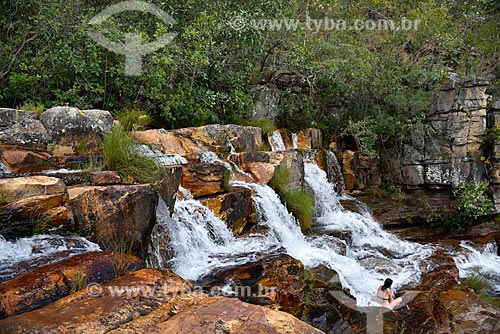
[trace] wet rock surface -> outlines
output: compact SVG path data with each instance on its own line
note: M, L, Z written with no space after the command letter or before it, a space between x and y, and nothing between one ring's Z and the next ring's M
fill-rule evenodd
M122 254L107 252L93 252L78 255L54 264L41 267L12 279L0 283L0 318L3 318L30 311L51 303L79 289L92 282L101 283L143 267L143 262L138 258Z
M295 316L300 317L304 308L305 298L304 290L305 286L303 282L304 268L303 264L290 256L283 254L267 255L251 263L244 264L232 269L217 271L205 277L200 280L209 291L217 287L221 288L227 285L237 287L246 287L249 291L236 291L235 297L248 302L259 305L274 305L280 309Z
M225 192L229 181L229 172L224 165L220 164L202 163L191 163L183 166L181 185L185 188L188 189L195 198L217 194Z
M155 212L158 200L158 196L149 185L116 185L112 186L90 186L72 187L68 189L69 195L69 204L73 211L73 216L81 235L89 240L98 243L104 250L120 250L125 251L130 250L136 255L142 258L146 255L151 232L156 221Z
M234 188L231 192L213 197L201 199L201 202L211 210L218 217L225 222L234 235L239 235L248 230L254 225L256 224L256 214L252 198L251 190L242 188Z

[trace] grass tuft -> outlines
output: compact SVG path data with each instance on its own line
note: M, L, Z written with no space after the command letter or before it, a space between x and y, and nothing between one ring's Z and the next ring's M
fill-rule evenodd
M78 270L77 270L74 275L75 276L71 277L70 294L72 294L78 291L83 289L87 286L88 280L87 276L82 271Z
M283 193L282 198L284 202L287 207L294 215L298 220L300 224L302 232L309 233L312 231L312 222L314 203L314 197L306 192L298 190L293 190L291 191L287 191Z
M279 193L280 193L284 192L287 188L290 182L290 172L287 168L283 167L277 167L274 171L272 179L269 181L269 185Z
M252 126L261 128L263 133L268 136L271 136L276 128L276 127L273 121L268 119L243 119L239 120L235 120L238 125L248 126Z
M481 292L488 291L491 287L487 279L483 276L477 273L473 274L472 274L466 278L466 284L471 288L477 293L480 294Z
M290 189L290 171L284 167L277 167L274 172L273 177L268 184L277 191L288 210L296 217L299 222L301 229L304 233L310 233L312 229L312 221L314 206L314 197L310 194L304 191L295 189Z
M16 109L21 110L35 112L35 114L36 112L38 119L43 112L44 112L45 108L44 106L40 104L27 103L25 104Z
M116 171L126 182L132 182L156 184L161 181L165 172L164 168L153 159L145 156L141 154L136 143L130 135L120 126L114 126L110 132L105 135L103 143L104 164L107 169Z
M137 131L146 129L152 122L153 120L150 114L146 112L139 109L127 109L119 112L114 115L121 125L124 130L128 132L131 131Z

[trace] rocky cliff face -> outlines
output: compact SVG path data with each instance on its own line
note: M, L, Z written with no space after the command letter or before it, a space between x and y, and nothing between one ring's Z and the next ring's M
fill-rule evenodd
M485 92L487 88L485 84L484 85L466 86L455 89L438 91L433 112L422 125L414 127L408 135L409 139L404 146L401 160L402 170L402 183L408 187L425 186L432 188L455 187L461 183L482 181L486 180L486 168L483 157L488 157L486 146L486 125L488 96Z

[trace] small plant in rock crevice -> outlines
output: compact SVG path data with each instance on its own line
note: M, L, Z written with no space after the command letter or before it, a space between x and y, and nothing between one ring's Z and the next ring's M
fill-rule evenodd
M290 171L284 167L277 167L274 172L273 177L270 181L269 184L272 188L276 190L287 208L296 217L299 222L301 229L304 233L310 233L312 229L312 221L314 206L314 197L310 194L302 190L290 188Z
M488 187L485 182L480 182L476 183L463 183L453 190L453 194L458 197L457 204L457 208L464 217L477 219L480 216L490 214L493 209L493 204L486 194Z

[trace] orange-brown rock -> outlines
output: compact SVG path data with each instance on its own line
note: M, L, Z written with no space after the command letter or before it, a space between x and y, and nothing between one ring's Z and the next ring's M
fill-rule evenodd
M252 175L255 180L261 184L268 184L272 178L274 173L275 167L272 163L258 162L252 162L254 163L249 163L244 166L244 170Z
M46 153L36 153L31 151L23 150L9 150L7 151L2 151L0 155L2 161L8 168L12 173L20 174L27 173L36 173L45 170L55 168L50 161L50 155Z
M224 125L216 124L211 124L200 127L185 128L171 131L176 135L196 141L205 143L213 147L218 153L231 153L231 144L237 152L248 151L256 151L262 144L262 130L257 127L235 125L233 124Z
M167 166L165 175L162 181L160 182L159 193L160 196L166 204L169 209L170 214L173 215L176 198L176 194L180 184L182 177L182 166Z
M296 133L297 137L297 145L299 149L321 149L322 145L322 133L320 129L312 128L301 130Z
M301 153L296 150L288 150L290 151L268 152L264 152L260 151L256 152L245 152L232 155L230 159L244 170L248 170L248 165L254 163L268 163L276 167L286 168L290 174L288 187L291 189L302 190L304 182L304 177L303 158Z
M137 270L143 267L143 262L136 257L110 252L93 252L74 256L57 263L41 267L17 277L0 283L0 318L3 318L30 311L51 303L79 289L84 288L85 283L100 283L125 274L129 271Z
M41 233L45 232L48 228L62 228L66 231L75 231L72 210L64 204L68 198L67 192L62 194L33 196L17 200L4 206L0 212L0 234L9 239L14 238L30 236L35 232Z
M141 143L153 146L162 152L168 154L178 154L190 161L199 161L200 154L207 151L214 151L214 148L202 141L196 141L181 135L176 135L175 132L169 132L163 129L153 129L155 130L137 131L132 133L135 138Z
M273 254L265 255L256 261L252 262L233 268L216 271L201 279L203 283L209 290L215 287L222 287L228 284L239 288L244 287L248 287L252 293L240 293L237 297L242 300L261 305L274 305L279 306L281 310L300 317L304 308L305 296L304 292L305 288L305 283L301 277L304 273L304 267L301 262L286 254Z
M102 186L107 185L111 185L121 183L121 179L117 172L113 171L92 171L94 172L68 173L57 173L52 175L59 178L69 187L79 185Z
M253 203L251 190L242 188L234 188L231 192L213 197L205 198L201 200L202 203L215 213L214 214L227 224L227 225L235 235L239 235L252 226L256 224L255 209Z
M227 182L229 182L229 172L222 164L202 163L190 163L182 166L183 170L181 184L184 188L188 189L195 198L200 197L223 193L227 187Z
M0 179L0 192L2 195L5 202L10 202L27 197L43 195L47 195L62 194L66 193L66 186L62 181L56 178L45 176L31 176L29 177L20 177L16 178Z
M135 255L143 258L146 254L152 228L156 222L155 211L158 200L157 193L148 185L115 185L113 186L94 186L72 187L68 189L70 199L69 204L72 208L75 222L79 229L81 235L92 241L98 243L104 250L118 250L125 251L131 248Z
M344 178L345 189L349 191L354 190L355 184L355 175L352 169L352 165L354 158L354 152L352 151L347 150L342 153L342 170Z
M104 283L99 287L89 290L85 289L60 299L53 303L35 310L0 320L0 327L3 334L18 333L28 331L34 333L104 333L116 329L121 325L131 322L135 319L144 317L160 306L166 304L177 296L187 298L191 296L185 293L190 290L191 285L178 276L165 269L143 269ZM168 312L175 314L177 308L173 304ZM128 289L129 296L123 289Z
M209 333L218 334L228 333L249 334L289 334L293 333L308 334L319 334L323 332L301 321L289 314L255 305L245 303L236 299L231 299L220 297L214 297L205 299L187 309L161 325L159 333L165 334L169 333L190 334L205 334Z

